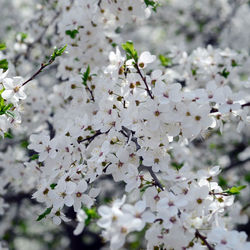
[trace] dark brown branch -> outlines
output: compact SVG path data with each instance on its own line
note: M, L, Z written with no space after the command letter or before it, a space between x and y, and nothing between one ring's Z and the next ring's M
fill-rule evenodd
M222 169L222 172L225 172L239 166L244 164L249 161L250 161L250 158L248 158L246 159L241 161L237 161Z
M91 99L94 103L95 101L95 97L94 99L93 91L88 87L90 86L86 85L86 88L89 92L91 96Z
M159 187L163 192L164 188L160 182L158 178L152 169L152 167L150 166L145 166L141 164L138 168L138 171L147 170L150 174L153 180L155 185Z
M155 99L154 98L152 94L151 90L150 90L146 80L146 77L143 76L137 63L134 64L136 65L134 65L136 69L138 74L139 74L145 85L146 89L145 89L149 95L151 99Z
M46 63L42 63L40 69L34 74L26 81L21 85L24 86L29 82L33 80L36 76L40 74L43 70L45 68L54 62L54 61L55 60L51 59Z
M240 106L243 108L247 106L250 106L250 102L246 103Z
M87 141L90 143L98 136L102 134L104 134L99 130L92 136L90 136L84 139L78 141L78 143L81 143Z
M211 108L210 113L215 113L219 111L217 108ZM241 108L243 108L249 106L250 106L250 102L247 103L243 104L242 103Z
M205 236L201 235L199 231L197 230L196 229L195 236L195 237L201 239L204 244L206 245L209 250L214 250L214 246L213 248L207 241Z
M138 170L139 172L143 170L147 170L150 174L153 179L154 182L156 186L158 186L161 190L165 190L164 189L158 178L152 169L152 167L150 166L145 166L141 164L138 168ZM135 143L136 147L136 151L137 151L142 147L138 144L137 139L137 138L133 136L133 131L123 126L122 125L122 130L120 131L124 136L128 138L128 140L131 139L131 141ZM143 159L141 156L140 158L141 162Z

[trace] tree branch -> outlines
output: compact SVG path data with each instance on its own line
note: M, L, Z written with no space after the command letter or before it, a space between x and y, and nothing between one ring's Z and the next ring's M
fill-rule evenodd
M155 99L154 98L151 91L148 86L147 81L146 83L146 79L142 74L137 63L134 64L136 65L134 65L136 69L138 74L139 74L145 85L147 93L148 93L151 99Z
M152 178L153 179L156 186L158 186L161 190L165 190L164 189L158 178L152 169L152 167L150 166L145 166L141 164L140 164L138 168L138 170L139 172L143 170L147 170L150 174ZM133 131L123 126L122 125L122 130L120 131L124 136L128 138L128 140L131 139L131 141L135 143L136 147L136 151L138 151L141 147L138 143L137 138L133 136ZM139 160L143 161L143 159L144 158L140 157L141 159ZM132 138L131 136L132 133Z
M225 172L239 166L244 164L249 161L250 161L250 158L248 158L246 159L241 161L237 161L222 169L222 172Z
M195 237L201 239L204 244L206 245L209 250L214 250L214 247L213 247L208 243L206 239L207 237L204 236L200 234L201 233L197 230L196 229L195 236Z

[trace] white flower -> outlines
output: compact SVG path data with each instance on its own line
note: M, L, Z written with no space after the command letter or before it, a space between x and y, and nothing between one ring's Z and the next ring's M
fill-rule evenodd
M151 55L151 53L147 51L143 52L140 56L138 60L138 66L142 69L146 67L147 65L148 64L149 64L155 61L156 57L155 55Z
M29 149L32 149L39 153L39 159L37 159L41 162L47 159L48 155L51 159L55 158L57 153L56 148L56 141L54 140L50 140L50 138L45 131L43 133L36 135L34 134L30 136L30 140L31 142L28 146Z
M10 102L17 103L19 100L20 99L22 100L26 98L26 94L24 92L24 88L22 85L22 78L20 77L14 77L13 79L9 78L6 78L3 80L3 84L5 89L2 95L3 98L10 101Z
M77 216L78 224L74 231L73 230L74 235L78 235L82 233L83 230L85 225L85 221L87 218L87 214L81 209L77 212Z
M64 213L59 210L56 210L53 208L50 215L48 216L51 218L52 218L54 224L56 225L60 225L61 223L61 221L68 222L70 221L70 219L66 217Z

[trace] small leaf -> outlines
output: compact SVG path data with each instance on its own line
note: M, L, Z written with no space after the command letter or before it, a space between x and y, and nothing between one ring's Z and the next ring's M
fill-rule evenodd
M74 39L79 32L79 31L75 29L73 30L67 30L66 29L65 34L69 36L73 39Z
M0 43L0 50L5 50L6 48L6 44L4 43Z
M56 183L52 183L50 186L52 190L58 185Z
M30 143L26 140L23 140L20 145L22 148L27 148L29 144Z
M221 188L226 188L228 185L227 180L222 177L223 176L218 176L218 182L219 186L223 187Z
M87 220L86 218L85 223L86 226L89 225L92 219L99 219L100 217L97 212L95 207L90 209L86 207L83 208L83 209L87 216Z
M31 160L35 160L39 158L39 155L37 154L35 154L31 156L30 159Z
M51 207L49 208L48 208L40 215L38 217L36 220L36 221L40 221L45 218L49 213L50 215L50 213L52 209L52 207Z
M170 58L163 56L165 55L160 54L159 56L159 60L160 60L162 66L167 67L171 65L172 64L172 60Z
M183 167L184 163L182 163L180 164L176 162L172 162L171 165L177 170L179 170Z
M138 60L138 56L137 52L134 48L133 42L131 41L127 41L126 43L122 44L122 47L125 52L126 52L127 60L131 59L135 59L134 60L137 64Z
M149 0L144 0L144 4L145 3L147 7L150 6L151 6L153 11L156 12L157 11L157 7L161 5L155 1Z
M7 70L8 68L8 63L7 59L4 59L0 60L0 68L4 70Z
M227 68L224 68L222 72L219 72L219 74L225 78L229 78L228 77L230 73L230 72L225 69Z
M250 183L250 173L247 173L244 177L245 181Z
M235 67L239 66L235 60L233 59L231 62L231 66L234 67Z
M13 139L14 137L10 132L6 132L5 134L4 132L4 137L6 138Z
M63 54L67 47L67 45L65 45L65 46L58 49L56 49L58 48L54 49L53 55L52 53L50 60L54 61L56 58L57 57L61 56Z
M20 34L21 38L21 42L25 42L24 41L28 36L28 34L23 32L18 33Z
M235 186L225 191L226 193L234 195L239 194L240 194L240 191L245 188L246 188L246 185L241 186L235 187Z
M198 73L197 72L196 69L191 69L193 77L194 76Z
M87 82L89 78L90 74L90 67L89 64L86 70L83 74L82 80L82 84L85 86L87 86Z

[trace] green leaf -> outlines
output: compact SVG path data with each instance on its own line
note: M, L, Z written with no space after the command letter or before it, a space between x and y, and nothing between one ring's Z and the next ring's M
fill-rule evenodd
M89 64L86 70L83 74L82 80L82 84L85 86L87 86L87 82L89 78L90 74L90 67Z
M171 65L172 63L172 62L171 58L165 57L165 56L161 54L159 55L159 59L160 61L162 66L167 67Z
M26 140L23 140L20 145L22 148L27 148L29 144L30 143Z
M56 58L57 57L61 56L63 54L67 47L67 45L65 45L65 46L58 49L56 49L58 48L54 49L53 55L52 53L50 60L54 61Z
M194 76L198 73L197 72L196 69L191 69L193 77Z
M183 167L184 163L182 163L180 164L176 162L172 162L171 165L177 170L179 170Z
M152 183L145 185L141 188L140 187L140 192L143 193L145 192L147 188L152 187Z
M25 42L24 41L28 36L28 34L23 32L18 33L20 34L21 38L21 42Z
M15 117L15 114L9 111L5 111L5 115L6 114L13 118Z
M229 78L228 77L230 73L230 72L225 69L227 68L224 68L222 72L219 72L219 74L225 78Z
M231 66L234 67L235 67L239 66L235 60L233 59L231 62Z
M36 221L40 221L45 218L49 213L50 215L50 213L52 209L52 207L49 207L51 208L47 208L42 214L40 214L36 220Z
M144 4L145 3L147 7L150 6L151 6L153 11L156 12L157 11L157 7L161 5L155 1L151 0L144 0Z
M58 185L56 183L52 183L50 186L52 190Z
M39 155L37 154L33 154L30 158L30 160L35 160L39 158Z
M83 208L83 209L87 216L87 220L86 218L85 223L86 226L90 224L91 220L95 219L99 219L100 217L97 212L95 207L90 209L86 207Z
M218 176L218 182L219 186L223 187L221 188L226 188L228 185L227 180L221 176Z
M227 193L233 195L240 194L240 191L245 188L246 188L246 185L242 185L242 186L235 187L235 186L225 191Z
M69 36L73 39L77 37L76 36L79 32L79 31L75 29L73 30L67 30L66 29L65 34Z
M247 173L244 177L245 181L250 183L250 173Z
M7 59L3 59L1 60L0 61L0 68L4 69L2 70L7 70L8 68L8 63Z
M6 48L6 44L4 43L0 43L0 50L5 50Z
M5 134L4 132L4 137L6 138L13 139L14 137L10 132L6 132Z
M136 50L135 49L132 41L127 41L127 42L121 45L123 49L126 53L127 60L131 59L135 59L134 60L137 64L138 60L138 55Z

